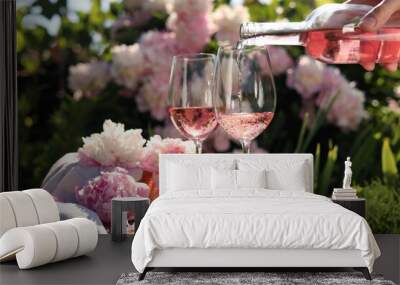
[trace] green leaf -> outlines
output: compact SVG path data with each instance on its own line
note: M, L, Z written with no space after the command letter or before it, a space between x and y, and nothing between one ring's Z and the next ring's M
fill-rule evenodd
M329 188L328 188L331 181L332 174L337 160L338 151L338 147L334 145L334 147L330 146L330 148L328 152L328 157L321 176L321 179L318 193L326 196L327 195L329 194Z
M315 154L314 169L314 191L316 192L318 186L319 178L320 167L321 151L321 146L318 142Z
M305 134L307 130L308 121L309 117L309 112L305 113L302 125L299 136L296 147L295 152L295 153L299 153L302 148L303 150L303 145Z
M390 146L389 140L388 138L384 138L382 148L382 171L384 175L395 175L398 173L398 169L397 169L395 157Z

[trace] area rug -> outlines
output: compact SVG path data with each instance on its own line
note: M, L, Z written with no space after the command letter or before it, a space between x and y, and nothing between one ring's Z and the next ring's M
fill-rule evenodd
M144 280L138 281L139 273L132 273L122 274L116 284L119 285L134 285L138 284L142 285L151 284L164 285L162 284L177 285L195 284L232 285L262 284L269 285L296 285L300 284L333 285L357 285L361 284L376 285L396 285L392 281L384 280L382 276L373 275L373 281L366 280L361 273L357 272L267 272L148 272Z

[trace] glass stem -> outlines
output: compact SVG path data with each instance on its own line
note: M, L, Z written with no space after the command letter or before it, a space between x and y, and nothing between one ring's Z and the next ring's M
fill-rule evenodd
M243 153L247 153L248 154L250 153L250 149L251 141L249 140L242 140L241 142Z
M200 140L194 140L195 145L196 149L196 153L199 154L203 153L202 152L202 141Z

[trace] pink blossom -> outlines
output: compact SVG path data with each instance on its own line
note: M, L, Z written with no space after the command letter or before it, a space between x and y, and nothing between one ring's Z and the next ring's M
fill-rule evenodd
M212 1L210 0L175 0L171 2L173 3L171 8L172 12L178 12L178 13L182 12L186 12L197 13L197 14L201 13L205 14L211 12L212 8Z
M348 81L344 79L340 81L340 85L335 89L327 90L320 93L315 103L321 108L328 108L332 101L330 109L328 110L327 119L331 123L342 129L343 131L356 130L361 122L366 116L367 114L364 108L365 94L355 87L354 84L348 82Z
M293 60L288 53L284 48L270 46L268 48L272 71L273 75L279 75L286 72L289 68L293 67L294 64Z
M270 60L270 66L266 54L263 52L254 52L252 55L254 58L263 75L268 75L271 71L273 75L278 75L286 72L289 68L293 67L294 63L292 59L285 49L278 47L269 46L268 49L268 53Z
M172 58L175 54L179 53L178 50L176 35L173 33L169 32L149 31L141 36L139 43L142 52L146 62L148 63L148 67L150 68L152 72L157 73L161 72L169 74Z
M397 101L393 99L389 99L388 102L388 109L392 111L393 112L400 114L400 106L398 102Z
M158 173L158 164L159 154L170 153L195 153L195 146L193 142L180 139L167 138L163 139L158 135L152 136L146 144L145 150L143 158L140 163L143 170L155 173Z
M114 170L101 172L100 176L98 176L89 181L86 185L81 188L76 188L75 193L78 203L96 212L105 224L110 224L111 216L111 200L115 197L136 197L134 196L148 197L149 189L147 185L143 183L136 182L134 178L128 174L128 171L122 168L117 167Z
M144 79L142 88L140 90L139 94L135 97L138 107L141 112L150 111L152 117L158 120L162 120L166 118L167 114L168 87L169 82L169 78L168 74L161 72L154 74L151 76Z
M346 80L338 68L329 66L326 66L323 71L323 80L321 88L321 90L326 91L337 89L342 83L343 85L343 81L347 81Z
M325 65L320 62L315 60L308 56L301 56L296 67L288 71L287 82L288 87L295 89L304 99L308 99L312 98L315 94L321 90L323 82L323 73Z
M176 34L176 41L179 48L181 52L193 53L201 51L204 46L210 41L210 36L212 32L212 24L208 14L200 13L184 12L180 12L169 15L170 17L167 22L167 27Z

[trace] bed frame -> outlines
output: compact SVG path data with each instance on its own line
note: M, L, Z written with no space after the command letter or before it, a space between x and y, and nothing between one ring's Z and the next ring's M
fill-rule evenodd
M239 271L246 271L246 269L279 268L285 268L289 270L292 268L352 268L362 272L367 281L372 279L359 250L340 250L318 249L268 249L228 248L220 249L212 248L208 249L186 248L170 248L155 251L153 259L139 276L139 280L143 280L147 272L156 268L230 268ZM168 161L189 161L201 164L217 160L234 160L238 158L247 159L256 159L267 160L271 162L278 160L305 161L307 166L306 175L308 183L307 192L313 192L313 154L204 154L200 155L178 154L165 154L160 156L160 195L166 191L165 187L167 179L167 167Z

